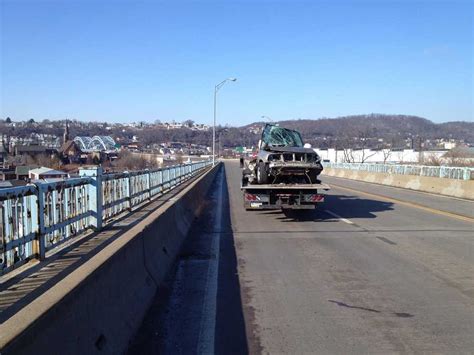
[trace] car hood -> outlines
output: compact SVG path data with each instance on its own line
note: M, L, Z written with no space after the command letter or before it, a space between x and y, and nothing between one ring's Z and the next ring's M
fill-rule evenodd
M264 151L273 152L281 152L286 153L284 152L295 153L309 153L316 154L316 153L313 149L309 148L299 147L269 147L271 146L264 148Z

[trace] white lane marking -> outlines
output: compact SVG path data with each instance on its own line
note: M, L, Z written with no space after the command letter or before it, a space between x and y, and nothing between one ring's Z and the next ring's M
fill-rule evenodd
M353 222L347 219L342 217L335 213L331 211L326 209L325 212L326 212L336 218L348 224L354 224Z
M219 233L211 233L212 240L210 254L214 256L214 258L209 259L208 270L202 310L197 349L197 354L214 354L214 344L216 320L217 296L218 283L220 238L221 234ZM215 209L214 231L221 231L223 190L224 184L223 177L218 191L216 211Z

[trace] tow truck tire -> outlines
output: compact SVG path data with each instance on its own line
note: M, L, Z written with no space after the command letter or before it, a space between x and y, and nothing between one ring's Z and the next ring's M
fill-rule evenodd
M257 166L257 183L260 184L268 184L269 178L267 168L267 164L266 166L265 162L259 162Z

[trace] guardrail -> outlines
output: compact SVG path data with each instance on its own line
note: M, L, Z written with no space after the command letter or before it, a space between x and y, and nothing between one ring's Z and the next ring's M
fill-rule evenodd
M5 274L33 258L44 259L47 251L54 248L63 242L90 229L99 230L115 216L131 210L135 207L153 198L166 192L197 174L201 170L211 165L212 161L203 161L190 164L183 164L160 169L118 173L104 174L101 167L81 168L79 172L80 177L53 182L38 182L20 187L0 189L0 219L2 225L0 231L0 275Z
M454 179L463 180L469 180L474 179L474 168L460 167L432 166L416 165L375 164L359 163L324 163L324 166L330 168L355 170L382 173L409 175L413 175L433 177Z

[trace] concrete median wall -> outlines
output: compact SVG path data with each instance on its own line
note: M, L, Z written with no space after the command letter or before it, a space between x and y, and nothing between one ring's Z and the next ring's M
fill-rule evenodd
M219 165L199 178L96 255L0 326L0 354L40 353L64 354L123 353L127 349L129 341L137 330L160 285L171 268L187 235L193 220L199 214L206 196L219 168Z
M380 173L343 169L324 168L323 175L333 176L343 178L390 186L403 188L420 191L433 193L448 196L474 200L474 180L460 180L409 175L404 175Z

